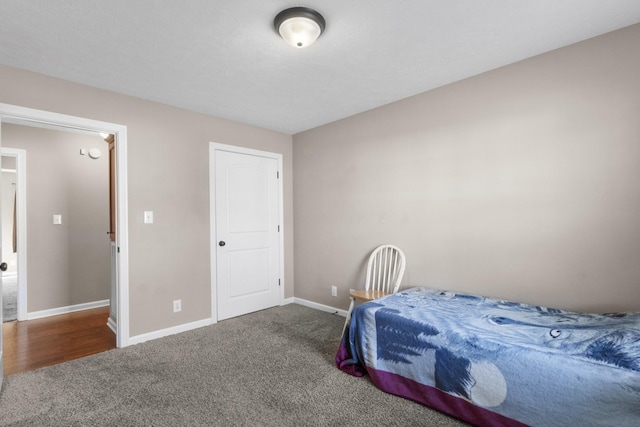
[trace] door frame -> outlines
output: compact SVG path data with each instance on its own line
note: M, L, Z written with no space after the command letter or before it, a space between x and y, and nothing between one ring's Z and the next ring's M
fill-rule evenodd
M280 300L279 306L283 304L284 298L285 279L284 272L284 235L285 231L284 224L283 189L283 178L282 174L283 154L218 143L209 142L209 187L210 209L210 249L211 281L211 323L217 323L218 319L217 300L217 248L216 209L215 176L216 171L215 164L215 152L222 151L238 154L252 155L269 158L277 160L278 178L278 221L280 225L279 242L278 246L279 256Z
M16 182L16 212L17 216L16 220L17 256L17 321L27 320L27 265L26 210L26 151L22 149L0 147L0 157L11 157L15 158Z
M0 103L0 127L3 122L30 126L68 129L72 130L114 134L116 138L116 180L117 216L117 245L118 253L116 274L117 304L116 344L119 348L129 346L129 271L128 256L129 252L128 237L127 151L127 126L79 117L23 107L9 104Z

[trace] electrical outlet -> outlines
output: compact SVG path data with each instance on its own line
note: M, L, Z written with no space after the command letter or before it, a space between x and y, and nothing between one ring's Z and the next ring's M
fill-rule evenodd
M181 310L181 300L174 300L173 303L173 312L180 312Z
M337 286L332 286L331 289L331 295L334 297L338 296L337 295Z

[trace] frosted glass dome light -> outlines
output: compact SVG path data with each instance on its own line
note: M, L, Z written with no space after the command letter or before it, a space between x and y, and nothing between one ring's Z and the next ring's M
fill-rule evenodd
M302 48L310 45L315 42L325 29L325 20L319 13L312 9L303 7L295 7L284 10L277 15L274 20L274 25L276 30L286 42L295 47Z

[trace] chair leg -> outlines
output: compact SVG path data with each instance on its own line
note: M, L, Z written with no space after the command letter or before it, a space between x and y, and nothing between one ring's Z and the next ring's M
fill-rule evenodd
M347 313L341 336L344 336L344 333L348 324L349 324L351 318L351 314L353 310L355 303L355 299L354 297L350 297L351 302Z

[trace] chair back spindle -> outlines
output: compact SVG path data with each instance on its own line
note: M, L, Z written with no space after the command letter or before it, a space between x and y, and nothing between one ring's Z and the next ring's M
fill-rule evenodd
M382 245L375 249L371 254L368 261L365 282L365 291L357 290L352 290L350 294L350 303L343 328L343 334L350 321L356 299L363 301L368 301L374 298L378 298L386 294L396 293L399 289L404 274L405 266L405 258L404 254L398 247L391 245ZM371 296L368 291L379 291Z
M375 249L370 256L367 267L367 273L365 281L365 290L375 290L387 293L395 293L399 288L404 273L405 265L405 258L403 253L398 247L391 245L382 245Z

